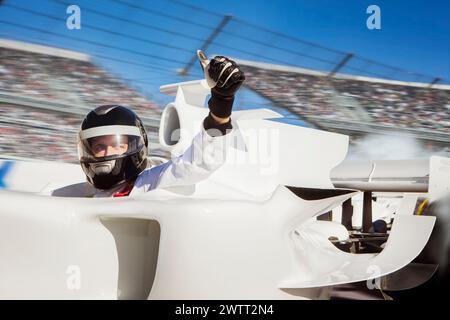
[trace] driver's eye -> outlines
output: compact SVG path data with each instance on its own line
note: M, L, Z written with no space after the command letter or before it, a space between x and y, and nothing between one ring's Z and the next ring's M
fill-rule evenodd
M96 152L100 152L106 150L107 146L104 144L98 144L94 146L94 151Z

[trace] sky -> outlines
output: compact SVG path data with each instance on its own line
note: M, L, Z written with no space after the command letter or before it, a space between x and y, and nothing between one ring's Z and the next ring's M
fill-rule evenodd
M207 50L208 55L222 54L234 58L297 66L329 71L349 52L355 55L341 71L347 73L377 75L400 79L429 82L435 77L440 77L450 83L450 18L450 2L433 0L425 1L376 1L354 0L340 1L312 0L308 1L294 0L277 1L243 0L212 1L166 0L138 1L134 0L39 0L4 0L0 8L0 37L27 41L84 52L93 56L93 61L112 73L117 75L163 106L171 99L158 93L159 85L201 78L200 66L195 62L188 76L180 77L176 71L183 68L222 20L224 15L232 15L231 19ZM73 3L81 8L81 29L70 30L66 27L67 7ZM381 30L369 30L366 25L369 15L366 11L369 5L378 5L381 13ZM249 105L260 107L268 102L254 93L246 91L240 93L238 106ZM368 60L374 60L384 65L374 64Z

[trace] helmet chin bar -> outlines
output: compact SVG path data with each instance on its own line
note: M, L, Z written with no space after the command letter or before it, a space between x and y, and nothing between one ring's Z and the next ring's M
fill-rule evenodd
M105 175L111 173L115 165L116 161L117 160L109 160L111 161L106 161L94 163L91 164L92 171L97 175Z
M146 156L147 152L147 147L142 147L140 150L132 154L116 155L117 159L99 159L99 161L90 162L88 161L80 161L80 163L89 183L97 189L106 190L114 187L125 181L129 182L135 180L140 173L147 167L147 160Z

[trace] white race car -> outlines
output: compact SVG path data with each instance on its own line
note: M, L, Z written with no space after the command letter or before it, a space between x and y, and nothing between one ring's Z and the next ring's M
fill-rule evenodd
M4 188L0 192L0 299L319 299L328 298L332 285L377 279L403 268L416 258L427 243L435 222L435 216L414 215L417 196L403 197L396 213L389 237L380 253L355 254L340 250L329 239L347 240L350 232L338 221L316 220L322 214L340 209L341 204L362 192L351 188L335 188L330 178L330 171L345 159L348 146L348 136L283 123L282 115L267 109L234 111L232 121L237 133L227 156L226 163L207 180L193 185L153 191L139 197L97 199L53 197L40 194L41 190L85 181L84 175L78 165L37 161L1 160ZM181 153L189 144L207 113L203 105L209 88L204 80L162 86L160 91L177 97L163 111L160 127L160 143L175 156ZM450 159L433 157L430 163L430 191L421 193L432 199L441 197L450 180Z

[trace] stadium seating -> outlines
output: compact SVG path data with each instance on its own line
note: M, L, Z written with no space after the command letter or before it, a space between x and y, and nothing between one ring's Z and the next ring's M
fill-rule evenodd
M0 155L71 162L77 162L76 134L84 115L94 107L103 104L125 104L135 111L143 120L147 127L152 150L156 153L167 155L158 149L157 127L162 111L159 106L89 61L85 61L23 50L0 47Z
M246 78L246 85L255 90L278 105L288 108L293 112L308 119L308 115L325 119L356 120L392 126L399 128L415 128L450 133L450 89L445 90L409 85L396 85L385 82L378 82L354 80L349 77L345 78L337 77L330 78L325 76L294 72L278 71L260 68L245 66ZM363 114L354 113L355 109L360 110Z

